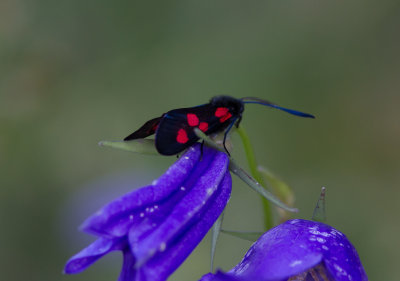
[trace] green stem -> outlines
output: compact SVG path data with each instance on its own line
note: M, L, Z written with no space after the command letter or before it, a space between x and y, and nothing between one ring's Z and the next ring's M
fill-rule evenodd
M253 149L250 142L249 138L242 126L236 129L242 141L250 170L253 177L265 188L266 184L262 176L258 170L258 166L256 160ZM264 215L264 224L267 230L273 227L273 217L271 207L268 200L263 197L261 197L263 207Z
M222 213L214 224L212 228L211 243L211 270L209 271L213 272L213 266L216 249L216 246L219 235L221 231L221 229L223 218L224 213Z

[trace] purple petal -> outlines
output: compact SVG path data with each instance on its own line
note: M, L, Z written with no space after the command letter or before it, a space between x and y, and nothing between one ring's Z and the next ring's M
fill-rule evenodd
M81 272L100 258L105 255L112 251L122 249L126 243L123 239L113 239L99 238L94 242L74 256L69 259L64 269L64 273L69 274L75 274Z
M209 273L203 276L199 281L240 281L240 279L238 277L227 274L220 271L217 271L215 274Z
M175 237L164 244L163 242L160 243L154 242L159 245L157 252L152 258L142 265L141 270L147 279L143 280L165 280L168 276L174 272L177 267L181 264L203 238L222 212L226 205L229 199L231 191L231 177L229 172L226 172L224 178L220 184L214 196L211 196L203 209L194 216L192 220L184 229L180 228L180 231L176 233ZM161 237L156 237L157 241L163 241Z
M305 220L292 220L285 223L292 226L291 229L299 231L303 231L302 235L297 239L303 243L308 243L309 251L320 252L323 256L323 261L330 274L338 281L346 281L350 280L355 281L364 281L368 279L355 248L343 233L326 224Z
M244 276L246 279L260 277L269 277L264 280L277 280L284 279L302 272L316 265L321 262L323 256L320 251L314 251L314 247L309 242L303 228L297 228L289 223L284 223L270 230L260 237L257 242L253 244L241 262L233 268L230 272L238 276Z
M86 232L101 236L110 237L120 237L126 235L135 218L140 217L140 211L145 209L146 207L166 198L184 183L191 176L191 172L195 169L196 165L199 161L201 152L198 144L190 149L163 174L159 179L154 181L152 185L137 189L111 202L90 217L82 224L81 229Z
M337 281L367 281L368 279L355 249L344 234L330 226L322 223L304 220L290 220L268 231L255 242L246 254L242 261L226 274L239 279L237 280L261 280L265 281L280 280L285 280L308 270L319 264L325 266L331 276ZM216 279L212 279L212 275L205 275L202 280L226 280L223 273L219 273L218 275L214 275Z
M319 251L323 253L325 266L333 277L338 281L352 280L353 281L364 281L368 279L355 248L343 233L326 224L313 222L304 220L294 220L290 222L297 227L305 229L306 227L310 235L308 238L314 247L314 251Z
M125 281L140 280L137 275L138 275L138 272L135 268L135 263L136 261L131 252L128 246L123 251L123 264L122 268L118 281Z
M172 240L194 222L198 219L199 214L208 208L207 204L214 196L217 192L220 184L227 170L228 159L225 153L215 151L214 156L210 164L204 159L198 164L206 166L206 171L200 171L198 175L192 174L191 183L184 186L188 191L180 201L176 203L172 211L167 218L162 221L155 231L140 241L140 243L131 243L131 248L138 260L150 258L149 257L154 253L163 245L168 245L170 240Z

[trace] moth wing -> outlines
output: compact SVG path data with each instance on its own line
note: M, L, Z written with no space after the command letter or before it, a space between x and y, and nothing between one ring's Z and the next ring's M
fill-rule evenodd
M155 142L156 148L160 154L167 155L173 155L178 153L197 142L199 139L194 132L194 128L197 127L207 134L213 133L223 129L228 124L222 124L216 116L215 118L215 107L209 104L206 104L189 108L183 108L170 111L165 114L158 127L156 133L156 140Z
M156 131L157 127L158 127L161 120L162 120L163 116L148 120L144 125L134 132L128 136L124 138L124 141L132 140L137 139L144 138L148 136L153 135Z

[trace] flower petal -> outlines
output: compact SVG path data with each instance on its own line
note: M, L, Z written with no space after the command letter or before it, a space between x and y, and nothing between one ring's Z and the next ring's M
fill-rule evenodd
M113 239L99 238L94 242L84 249L77 254L70 258L64 268L64 273L69 274L75 274L81 272L100 258L105 255L112 251L122 249L126 243L123 239Z
M137 278L138 272L135 268L135 263L136 261L131 252L128 246L123 251L123 264L122 268L118 281L124 281L141 280Z
M228 277L237 278L232 280L260 280L267 281L284 280L307 271L318 265L326 268L335 281L367 281L368 279L357 253L355 249L345 235L337 230L330 226L319 222L295 219L288 221L270 230L260 237L252 246L246 254L242 261L227 273L218 273L214 275L208 274L203 277L202 281L215 280L230 280Z
M199 281L241 281L241 279L239 277L230 275L221 271L218 270L215 274L209 273L203 276Z
M355 281L364 281L368 280L367 276L355 248L354 247L344 234L332 227L323 223L305 220L292 220L286 223L292 225L292 229L301 230L303 231L302 235L297 239L304 243L308 243L308 247L310 251L319 252L323 255L323 261L327 269L336 281L346 281L350 280Z
M144 264L141 267L141 272L147 277L143 280L165 280L169 275L173 273L178 266L183 262L207 233L224 209L230 197L232 183L230 173L226 171L224 178L221 182L214 196L210 197L204 208L194 216L190 223L186 224L184 228L180 227L179 231L175 231L175 236L165 244L161 243L155 255ZM159 239L163 237L157 237L154 239Z
M301 221L296 223L305 226L309 225L309 233L315 235L308 238L314 240L315 249L323 252L325 265L327 269L336 281L346 281L350 280L357 281L364 281L368 280L367 276L359 258L357 251L344 234L328 225L321 223L310 226L307 221Z
M135 243L130 236L131 248L139 262L143 259L147 259L165 245L168 245L170 240L175 239L177 235L182 232L198 219L199 214L203 212L204 209L208 208L207 204L214 196L217 192L220 184L226 173L228 165L228 157L224 153L209 149L205 154L212 160L210 162L203 158L200 165L205 167L205 171L202 171L196 175L193 173L190 180L190 183L186 183L185 188L187 191L180 201L176 202L172 212L160 224L157 229L147 236L140 240L140 243Z
M316 265L321 262L323 256L321 252L317 251L313 251L313 247L310 248L307 238L304 238L304 229L293 227L293 224L284 223L268 231L255 242L246 254L241 262L232 269L229 273L239 276L243 276L250 280L259 276L268 277L264 280L277 280L284 279L302 272Z
M130 226L136 222L132 221L140 217L140 211L151 205L158 201L162 200L169 196L188 179L199 162L201 152L198 144L190 149L163 174L159 179L154 181L152 185L137 189L111 202L90 217L82 224L81 229L86 232L105 237L121 237L127 234Z

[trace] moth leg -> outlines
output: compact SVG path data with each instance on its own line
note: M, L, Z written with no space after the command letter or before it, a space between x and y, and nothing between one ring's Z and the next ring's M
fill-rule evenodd
M229 157L230 157L230 154L227 148L225 142L226 144L226 139L228 131L226 131L224 135L223 144L223 146L225 150Z
M239 125L242 119L242 116L239 117L237 122L235 122L236 124L236 128L239 128Z
M229 125L224 134L223 143L224 148L227 153L229 157L231 156L227 148L226 147L226 139L229 132L232 128L233 126L236 122L237 118L235 118Z

